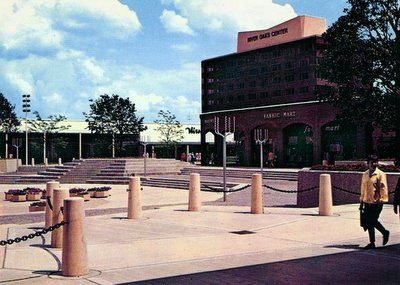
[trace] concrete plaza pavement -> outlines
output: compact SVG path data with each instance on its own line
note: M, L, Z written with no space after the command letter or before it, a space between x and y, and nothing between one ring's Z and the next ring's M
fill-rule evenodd
M385 205L380 219L391 232L388 246L366 251L359 248L368 243L368 235L359 227L358 205L334 206L334 216L324 217L318 215L318 208L301 209L292 207L264 207L265 213L260 215L249 214L250 206L237 205L223 206L214 200L220 200L222 194L202 193L205 203L201 212L187 212L188 191L145 187L142 193L145 210L140 220L127 220L125 210L112 214L102 214L86 217L86 226L90 274L80 278L64 278L58 274L61 261L61 250L49 248L50 234L27 241L0 248L0 282L10 284L118 284L139 281L144 284L353 284L397 284L400 279L400 230L399 217L394 214L390 205ZM113 187L112 197L88 202L85 207L100 211L106 208L126 207L126 186ZM0 225L0 239L13 238L33 232L44 224L39 218L38 222L24 224L10 223ZM21 219L34 214L28 214L20 204L1 201L2 217L12 213ZM381 236L377 232L377 246L382 243ZM234 194L248 196L249 190ZM244 202L247 198L235 199ZM151 205L160 205L157 207L147 207Z

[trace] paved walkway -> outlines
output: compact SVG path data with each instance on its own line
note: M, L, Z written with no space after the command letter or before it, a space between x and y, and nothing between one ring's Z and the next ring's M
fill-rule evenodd
M209 204L202 207L202 212L188 212L184 203L187 199L187 191L174 189L146 188L142 192L145 206L144 217L139 220L126 220L124 211L127 195L123 186L113 188L113 196L104 200L92 201L87 204L87 212L94 211L95 215L86 217L86 225L90 272L88 276L73 279L60 276L61 250L49 248L50 234L27 241L0 248L0 282L12 284L119 284L137 282L144 284L356 284L397 284L400 279L400 225L389 204L385 206L380 220L392 232L388 246L366 251L359 248L367 243L368 236L359 226L357 205L334 206L334 216L326 217L318 216L316 208L300 209L292 207L267 206L263 215L249 215L249 206L220 206L221 194L203 193L203 199ZM44 223L34 220L19 225L14 222L0 225L0 239L13 238L36 231ZM0 205L4 209L19 208L11 212L22 220L30 215L18 204L2 201ZM381 244L381 237L377 233L377 244ZM239 192L241 196L248 196L249 192ZM239 201L245 201L244 197L236 197ZM11 216L2 211L3 217Z

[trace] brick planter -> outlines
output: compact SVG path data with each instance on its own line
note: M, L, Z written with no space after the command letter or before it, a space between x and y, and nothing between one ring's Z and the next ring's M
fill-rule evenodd
M27 196L27 201L39 201L41 199L42 195L42 193L40 192L38 193L28 193Z
M90 197L90 193L79 193L78 192L77 197L80 197L84 199L84 201L90 201L91 195Z
M331 176L332 186L339 187L354 192L359 193L360 191L362 172L332 171L323 171L303 169L298 174L298 190L306 189L315 186L319 187L319 178L321 174L330 174ZM319 203L319 190L317 189L312 191L297 194L297 207L318 207ZM332 197L334 205L339 205L359 203L359 195L351 194L332 188ZM400 173L387 173L388 191L390 192L394 191L398 180L400 177ZM393 199L393 195L389 195L389 203L392 203Z
M13 195L9 193L5 192L4 191L5 196L5 200L7 201L11 201Z
M14 202L23 202L27 201L27 196L25 195L12 195L11 200L9 201Z
M109 196L109 192L108 190L106 191L95 191L94 197L97 198L107 198Z
M45 211L45 206L29 206L29 212L34 212Z

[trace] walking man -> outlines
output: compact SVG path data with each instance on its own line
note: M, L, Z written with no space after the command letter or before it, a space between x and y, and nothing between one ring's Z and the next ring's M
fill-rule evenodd
M383 245L386 245L389 239L389 231L385 229L378 219L383 207L383 203L388 202L388 194L386 174L379 169L377 156L373 155L368 157L367 161L369 169L363 173L361 185L360 206L360 210L362 211L361 218L361 226L366 230L368 230L370 243L363 249L371 249L375 248L375 229L382 233L383 237Z

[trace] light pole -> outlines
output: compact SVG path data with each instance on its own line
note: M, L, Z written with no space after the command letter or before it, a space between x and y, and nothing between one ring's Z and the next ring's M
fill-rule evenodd
M267 142L268 138L268 130L266 129L255 129L254 132L254 137L256 144L256 145L260 145L260 168L261 176L263 179L263 145Z
M231 126L231 117L224 116L224 129L222 134L220 131L219 117L215 117L214 120L214 124L215 134L221 136L223 140L223 192L223 200L225 203L226 199L226 148L226 138L227 136L235 133L235 117L233 117L232 122L232 129Z
M142 136L141 139L141 144L142 144L144 148L144 152L143 157L144 155L144 175L146 178L147 172L147 146L149 137L148 136L146 140L146 136Z
M30 95L28 94L23 94L22 97L23 107L23 111L25 114L25 131L26 151L25 149L26 155L25 160L25 165L28 165L28 160L29 156L28 155L28 125L27 118L28 114L31 110L30 109Z

